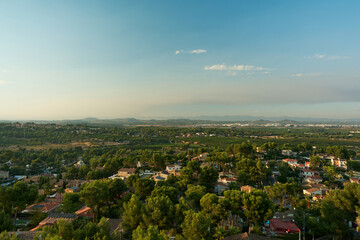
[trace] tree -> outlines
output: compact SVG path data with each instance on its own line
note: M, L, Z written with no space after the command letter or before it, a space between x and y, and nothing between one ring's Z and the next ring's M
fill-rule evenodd
M277 183L272 186L266 186L265 189L270 198L278 200L281 204L282 207L285 207L286 200L295 199L295 198L300 196L302 192L302 188L301 187L298 183L292 182L290 183Z
M211 235L209 229L211 224L211 220L209 218L205 217L203 213L199 212L199 213L194 212L193 210L190 210L185 212L185 218L181 226L183 230L182 234L186 240L194 240L211 239Z
M238 180L242 185L254 183L260 184L263 180L265 180L267 175L267 171L265 167L260 160L256 161L252 160L248 158L241 158L236 164L236 168L238 176Z
M320 167L322 161L321 160L319 156L316 156L314 155L310 157L310 166L312 169L316 169Z
M168 196L173 203L177 203L178 201L179 194L179 190L177 188L170 186L156 186L152 192L151 193L151 197L162 196Z
M188 189L186 190L185 195L187 199L191 204L194 208L199 209L200 207L200 200L206 193L206 188L203 186L188 185Z
M133 231L132 238L134 240L170 240L166 233L162 232L159 231L157 226L152 226L152 225L147 228L148 229L143 229L139 226L138 225L137 229Z
M7 214L2 210L0 212L0 233L4 231L9 231L13 230L14 226L13 222L9 215Z
M150 197L146 199L146 202L144 210L143 217L145 223L148 227L152 225L157 226L161 229L167 229L174 224L175 210L174 205L170 199L166 196L159 196L157 197Z
M201 169L201 170L199 178L199 184L205 186L208 190L213 188L218 178L218 171L212 167L206 166Z
M128 203L124 203L124 212L121 224L125 232L131 232L138 227L143 220L143 206L138 196L137 195L133 195Z
M214 194L208 193L202 197L200 201L201 208L202 208L201 212L211 219L212 223L215 223L227 217L228 213L225 208L220 202L218 197Z
M229 191L225 191L224 194L225 197L229 202L230 209L233 214L241 215L243 205L242 203L244 196L245 192L244 191L236 190L227 190Z
M116 203L117 200L121 198L122 194L127 190L127 187L124 181L120 179L117 178L110 181L108 186L109 190L110 198L110 202L115 203Z
M144 199L151 194L152 190L154 189L155 183L154 181L149 179L143 178L138 178L134 184L134 187L135 193L139 195L141 199Z
M322 168L324 169L322 170L324 170L326 175L329 179L330 183L333 185L335 181L335 179L338 173L337 172L334 166L326 166Z
M94 221L98 220L101 210L101 209L107 205L110 199L110 195L108 185L108 181L104 180L96 180L94 181L86 184L84 188L82 189L80 193L82 198L85 202L88 207L92 209L91 210L94 215Z
M80 200L81 196L79 193L66 193L64 196L63 202L62 211L70 213L72 213L76 211L81 207L82 203Z
M23 182L18 182L14 184L12 188L8 188L7 190L9 195L6 196L8 196L10 201L11 201L11 205L14 213L14 224L15 222L17 217L17 213L23 210L27 204L29 204L33 203L36 199L38 195L38 191L35 185L30 185L30 187L27 183Z
M244 213L247 218L248 222L249 227L250 226L254 223L256 225L261 225L266 221L272 217L274 212L274 207L272 201L270 200L265 192L260 190L254 190L249 193L245 193L243 196L243 201L242 199L243 205Z
M11 237L7 231L3 231L5 232L1 232L0 237L1 240L19 240L19 238L17 238L16 234L12 234Z

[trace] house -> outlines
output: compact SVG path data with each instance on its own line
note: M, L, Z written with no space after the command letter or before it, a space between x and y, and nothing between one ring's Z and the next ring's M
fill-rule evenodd
M304 164L294 164L293 166L297 168L304 169L306 168Z
M179 170L172 170L168 171L170 175L173 175L177 177L181 175L181 171Z
M46 218L39 223L36 227L30 230L31 231L35 231L43 227L44 226L48 226L55 225L57 221L61 220L65 221L69 223L73 221L77 216L76 214L72 213L49 213L47 218Z
M350 182L353 183L358 183L359 185L359 179L355 178L350 178Z
M283 162L285 162L292 166L296 165L294 164L298 164L298 163L296 159L284 159Z
M242 186L241 189L241 191L244 191L250 193L254 188L252 186L246 185L247 186Z
M310 162L308 161L309 162L305 162L305 166L306 168L310 168Z
M269 226L271 234L272 235L276 236L277 235L283 235L291 233L296 233L300 232L300 230L296 225L296 224L290 221L284 221L280 219L274 218L273 218L269 220Z
M219 177L223 177L236 178L237 177L236 173L232 172L219 172Z
M128 178L130 176L135 174L136 172L136 168L121 168L118 172L118 177L123 178L121 179Z
M301 176L306 178L307 177L311 177L315 175L317 175L318 177L319 173L319 172L314 170L308 169L302 169L300 173Z
M65 189L65 193L69 193L80 192L80 188L77 186L72 186L74 187L67 188Z
M81 160L78 161L78 162L73 165L76 167L80 167L85 165L85 163Z
M293 150L282 150L282 155L290 157L298 155L296 154L298 153L291 151Z
M179 170L182 168L180 165L176 164L174 164L166 166L166 171Z
M229 187L225 184L221 182L217 182L215 185L214 191L218 194L220 195L225 191L229 189Z
M312 188L308 189L304 189L303 191L304 195L314 196L317 195L323 195L323 191L321 189L317 188Z
M226 178L219 179L218 182L221 182L227 185L232 182L236 182L237 180L237 178L230 178L224 177Z
M309 176L304 178L304 181L311 183L319 183L323 181L323 178L321 176L317 175L312 175L314 176Z
M91 209L89 208L90 207L84 206L82 207L74 213L78 216L81 217L89 217L93 218L94 217L92 213L91 214Z
M347 160L343 159L339 159L331 158L331 165L335 167L336 168L340 168L347 169Z
M21 212L25 213L39 211L45 213L49 213L56 210L59 206L60 208L61 203L56 203L50 202L52 203L44 203L34 204L30 206L29 206L24 210Z
M171 175L170 172L169 172L165 170L164 171L160 171L155 173L152 177L152 179L156 181L156 182L158 181L162 181L167 180L167 178ZM172 172L176 173L174 172L177 170L172 170L174 171L170 171Z
M0 171L0 179L8 179L9 177L9 172L7 171Z
M150 170L144 170L139 172L139 176L142 178L147 178L151 177L156 174L156 173Z
M286 210L288 211L281 212L277 212L275 213L273 218L279 219L283 221L290 222L294 221L294 210Z

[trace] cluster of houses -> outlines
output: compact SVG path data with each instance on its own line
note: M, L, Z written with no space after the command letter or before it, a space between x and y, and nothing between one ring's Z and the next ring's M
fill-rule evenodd
M295 153L290 150L283 150L282 155L291 158L277 160L278 163L285 162L293 169L300 173L297 180L301 181L303 189L303 194L310 197L313 201L317 201L325 197L329 193L329 188L323 183L323 179L320 172L310 168L310 163L308 158L303 158L301 162L294 158L301 158ZM44 202L28 206L23 212L24 214L39 211L47 214L47 217L39 223L40 224L29 231L34 232L44 226L53 225L60 219L70 222L79 217L93 217L88 206L83 206L74 213L62 213L58 211L62 203L61 193L56 190L64 185L64 181L61 179L53 184L55 194L48 195ZM108 178L114 179L119 178L125 180L131 176L137 174L142 178L147 178L152 179L156 182L167 180L170 175L180 176L182 166L181 161L167 165L163 170L159 171L145 170L139 161L136 168L120 168L116 174ZM294 223L294 214L292 210L284 212L279 212L275 213L274 217L267 222L263 230L268 236L272 236L293 233L298 233L302 230ZM231 165L228 171L219 172L219 176L214 188L214 192L218 194L221 199L224 191L228 190L231 184L237 183L237 174L231 170ZM228 218L221 221L220 225L225 227L234 226L241 230L243 226L243 220L239 216L229 214ZM86 183L86 180L69 180L66 184L66 188L63 189L65 193L70 193L79 192L82 184ZM319 155L319 157L325 160L329 160L331 164L337 168L347 169L347 161L326 155ZM199 161L201 166L214 166L206 161L209 153L202 153L197 156L192 158L192 160ZM255 188L251 186L241 186L241 191L250 192ZM5 178L9 178L9 173L4 171L0 171L0 179ZM37 182L40 176L35 176L23 180L28 181ZM85 164L80 158L75 164L76 168L85 165ZM350 182L354 182L359 183L360 173L359 176L350 178ZM274 179L276 179L276 174L277 170L273 168ZM259 159L263 159L263 153L259 152ZM44 190L40 189L39 193L44 195ZM108 221L116 221L113 218ZM55 177L50 175L54 181Z

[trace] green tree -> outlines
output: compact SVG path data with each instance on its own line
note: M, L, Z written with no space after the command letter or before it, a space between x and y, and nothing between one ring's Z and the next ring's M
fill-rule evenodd
M201 169L201 170L199 178L199 184L206 187L208 190L212 189L217 181L218 177L218 171L212 167L206 166Z
M0 212L0 233L4 231L9 231L13 230L14 226L14 224L12 220L8 214L6 214L2 209Z
M80 193L66 193L64 196L63 202L62 211L70 213L74 213L76 211L81 207L82 203L80 200L81 196Z
M0 237L1 240L19 240L19 238L17 238L16 234L12 234L11 237L7 231L3 231L5 232L1 232Z
M134 184L134 187L135 193L139 195L141 199L144 199L151 194L152 190L154 189L155 183L154 181L149 179L143 178L138 178Z
M86 204L91 210L94 215L94 221L98 220L102 209L104 207L108 204L110 199L110 195L108 185L108 181L104 180L96 180L94 181L86 184L84 188L82 189L80 193L83 200Z
M143 205L137 195L133 195L128 203L124 203L124 212L121 224L125 232L131 232L137 228L143 220Z
M147 228L148 229L143 229L139 226L136 230L133 231L132 238L134 240L170 240L166 233L162 232L159 231L157 226L152 226L152 225Z
M26 205L33 203L36 199L38 195L38 190L36 186L32 185L28 185L27 183L23 182L16 182L13 187L7 189L9 200L10 200L14 215L14 221L15 223L17 217L17 213L25 209Z
M319 156L314 155L310 157L310 166L312 169L316 169L320 167L322 161L321 160Z
M239 215L242 213L243 205L242 203L245 193L244 191L236 190L227 190L229 191L225 191L224 194L225 197L229 202L230 209L233 214L235 214Z
M170 186L156 186L152 192L151 193L151 197L162 196L168 196L173 203L177 203L179 198L179 191L177 188Z
M242 199L243 205L244 213L247 218L249 226L253 224L257 225L261 225L266 221L272 217L274 212L274 207L272 201L270 200L265 192L260 190L254 190L249 193L245 193L243 196L243 201Z
M191 210L185 212L185 218L181 226L183 230L182 234L186 240L196 240L211 239L211 235L209 229L210 229L211 221L209 218L205 217L203 213L199 212L200 213L197 213Z
M211 219L212 223L215 223L227 217L228 216L228 212L226 211L225 206L221 204L219 198L214 194L208 193L202 197L200 201L201 208L201 212L203 213Z
M194 208L199 209L200 207L200 200L206 193L206 187L202 186L188 185L188 189L186 190L185 195L187 199L191 204Z
M166 196L159 196L157 197L150 197L146 199L146 202L143 215L144 223L145 221L146 226L152 226L150 225L158 226L160 230L161 229L167 229L171 227L173 225L174 221L175 213L175 209L174 205L170 199Z

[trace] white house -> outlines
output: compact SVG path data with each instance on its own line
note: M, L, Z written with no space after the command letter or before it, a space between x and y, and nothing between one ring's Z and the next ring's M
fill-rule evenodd
M308 169L301 169L301 176L306 178L307 177L311 177L317 175L318 177L319 173L319 172L314 170Z
M179 170L182 168L179 164L174 164L166 166L166 171Z

